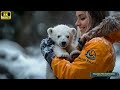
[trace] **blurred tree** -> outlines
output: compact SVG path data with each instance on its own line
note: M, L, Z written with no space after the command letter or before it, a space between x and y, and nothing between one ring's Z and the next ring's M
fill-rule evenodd
M74 11L26 11L17 23L16 25L17 25L16 31L17 31L16 35L16 39L18 43L25 47L29 45L38 45L43 38L47 37L47 28L52 27L58 24L65 24L69 25L74 26L75 20L75 15Z

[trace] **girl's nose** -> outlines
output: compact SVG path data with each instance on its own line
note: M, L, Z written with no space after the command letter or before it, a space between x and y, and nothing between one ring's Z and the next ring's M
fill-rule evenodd
M76 26L80 26L80 21L78 19L75 24Z

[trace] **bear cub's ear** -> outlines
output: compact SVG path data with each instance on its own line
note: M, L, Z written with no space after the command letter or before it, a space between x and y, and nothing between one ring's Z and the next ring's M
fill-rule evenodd
M71 28L72 34L75 35L76 35L76 29L75 28Z
M47 32L50 37L53 32L53 28L49 28L48 27Z

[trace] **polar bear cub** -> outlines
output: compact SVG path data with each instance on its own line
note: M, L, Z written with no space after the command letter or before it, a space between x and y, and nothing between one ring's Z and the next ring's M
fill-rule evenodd
M54 48L54 52L57 57L65 57L70 60L71 60L72 57L70 57L74 54L78 54L79 52L76 47L76 46L72 44L73 42L73 40L76 34L77 33L75 28L72 28L66 25L61 24L59 25L58 25L52 28L48 28L47 33L48 33L48 37L50 37L55 43Z

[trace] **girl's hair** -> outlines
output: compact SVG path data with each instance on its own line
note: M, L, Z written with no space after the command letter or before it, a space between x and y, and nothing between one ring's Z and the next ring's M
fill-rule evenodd
M101 23L104 18L105 20L106 15L107 17L109 13L106 11L88 11L88 12L90 15L92 19L92 24L91 28L92 28L98 25L99 23L100 25L100 21Z

